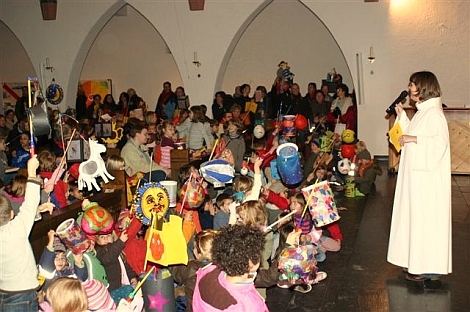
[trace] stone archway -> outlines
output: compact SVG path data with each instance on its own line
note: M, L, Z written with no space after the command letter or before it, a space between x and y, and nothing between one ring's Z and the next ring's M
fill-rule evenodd
M8 98L4 101L2 96L0 99L0 112L2 112L13 107L14 108L15 101L12 92L20 96L21 96L21 89L17 89L16 83L24 83L26 86L27 76L36 76L36 71L25 49L19 40L9 27L0 20L0 46L2 47L0 50L0 60L16 60L13 62L0 62L0 84L6 84L2 91L3 91Z
M98 79L113 79L113 94L116 100L120 93L131 87L146 101L150 111L154 109L155 101L162 89L162 83L168 80L172 82L175 88L182 83L180 74L172 54L165 41L154 26L135 8L128 4L120 8L106 23L96 35L84 61L79 80Z
M332 34L320 19L308 8L299 1L283 1L271 0L265 2L253 15L249 17L237 36L233 38L232 44L227 51L227 55L219 72L218 87L224 90L232 90L235 85L243 83L270 86L274 79L279 61L283 60L288 61L295 76L294 81L300 84L302 93L305 94L308 82L316 82L319 88L322 79L326 79L328 72L335 68L337 72L342 74L344 82L349 86L350 90L354 89L351 71L339 46Z

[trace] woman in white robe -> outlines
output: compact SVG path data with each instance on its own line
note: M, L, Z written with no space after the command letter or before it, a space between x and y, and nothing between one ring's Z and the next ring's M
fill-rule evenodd
M409 90L410 98L416 102L417 112L410 121L404 112L402 104L398 104L396 108L398 122L403 132L403 136L399 139L402 148L394 201L387 261L393 264L408 269L407 279L414 281L424 281L426 285L442 286L439 277L452 272L451 201L451 171L449 138L447 122L442 109L440 86L434 74L430 72L417 72L410 77Z

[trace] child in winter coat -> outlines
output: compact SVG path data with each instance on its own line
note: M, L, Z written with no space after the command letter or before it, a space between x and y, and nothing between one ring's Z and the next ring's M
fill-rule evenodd
M358 170L355 174L354 178L355 186L355 196L364 196L370 193L377 176L382 174L381 168L377 166L372 158L370 153L367 149L364 142L360 141L356 145L357 158L359 165Z
M112 297L116 304L119 304L120 299L126 298L133 290L131 285L135 286L137 283L137 275L121 255L122 252L128 239L128 234L124 230L118 239L114 232L107 234L100 234L96 235L96 256L105 268L107 274L109 285L108 289Z
M199 269L211 264L212 260L212 254L211 252L213 240L217 232L210 230L204 230L196 235L194 239L194 245L193 252L196 260L190 260L187 265L180 265L169 267L175 281L176 282L184 287L184 289L186 300L186 311L188 312L193 311L192 306L192 302L196 281L196 273Z
M12 167L17 167L21 169L25 169L27 166L27 162L30 158L30 139L27 133L22 133L20 136L20 145L16 150L12 152Z
M48 233L48 243L44 249L39 262L39 270L41 275L46 279L43 288L44 292L52 282L59 277L68 276L76 276L81 281L85 281L88 277L88 271L83 260L83 254L73 254L74 262L71 266L67 258L66 249L64 245L58 242L54 247L55 237L55 231L51 229Z

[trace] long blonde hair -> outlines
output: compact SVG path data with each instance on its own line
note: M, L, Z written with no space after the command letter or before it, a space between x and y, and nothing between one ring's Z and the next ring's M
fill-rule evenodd
M267 213L265 207L266 201L262 198L256 201L254 200L246 201L236 208L236 212L239 217L239 221L244 225L252 227L259 227L266 226L268 220Z
M82 284L78 279L66 277L61 277L56 280L47 288L46 293L46 297L52 308L53 312L82 312L87 311L88 307L88 298L85 290Z

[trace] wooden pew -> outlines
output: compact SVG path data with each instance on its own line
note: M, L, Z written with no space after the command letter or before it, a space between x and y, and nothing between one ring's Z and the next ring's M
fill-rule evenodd
M127 199L128 201L127 194L126 186L127 182L127 176L124 170L108 170L109 173L115 178L114 180L110 180L107 184L103 184L102 187L105 190L120 190L122 191L121 200L121 208L123 209L127 207Z
M59 224L70 218L77 219L78 213L82 211L81 202L77 202L59 210L55 210L51 216L47 213L42 214L42 220L36 221L33 226L29 239L31 244L36 261L39 261L41 255L45 246L47 245L48 239L47 233L51 229L56 230ZM99 205L108 209L116 221L121 209L121 204L122 190L115 190L112 192L101 192L89 198L90 202L98 202Z
M170 151L171 163L171 180L178 181L178 173L180 168L184 165L189 164L190 160L189 155L189 150L187 149L174 149Z

